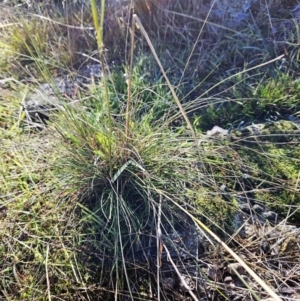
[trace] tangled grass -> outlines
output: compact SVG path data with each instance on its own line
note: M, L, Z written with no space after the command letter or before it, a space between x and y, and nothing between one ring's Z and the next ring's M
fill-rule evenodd
M232 29L206 18L198 7L205 8L205 3L192 1L187 5L180 1L141 1L133 3L108 3L100 21L95 20L98 48L89 29L92 25L92 11L89 7L71 11L54 11L45 16L42 5L39 12L31 11L31 16L24 16L24 10L9 13L0 34L1 59L0 123L3 146L0 151L0 214L1 218L0 275L0 297L9 300L235 300L264 300L270 295L276 300L296 300L299 289L299 229L288 224L297 221L299 203L299 133L293 127L293 133L281 127L257 136L237 128L239 122L270 120L289 114L299 115L298 84L296 77L298 35L296 22L287 41L280 40L286 29L280 27L273 44L269 44L270 33L266 28L264 14L268 12L268 26L273 25L272 15L283 16L290 7L282 6L282 14L278 13L279 1L262 4L251 23ZM75 70L83 63L95 60L108 68L101 82L93 83L74 100L81 104L77 107L69 105L70 99L58 95L66 104L52 114L47 124L37 129L23 124L31 122L22 109L30 82L39 82L55 76L59 69ZM234 128L230 137L208 137L202 132L216 125ZM267 222L261 218L262 212L253 204L277 209L278 219ZM135 29L135 40L128 42L133 31L129 13L132 6L142 22ZM113 68L113 63L122 64L128 76L127 81L120 73L123 67ZM288 66L281 59L281 47L287 51ZM243 198L248 205L248 214L243 213L240 205ZM242 236L244 222L251 229L250 234ZM161 65L154 63L153 54Z

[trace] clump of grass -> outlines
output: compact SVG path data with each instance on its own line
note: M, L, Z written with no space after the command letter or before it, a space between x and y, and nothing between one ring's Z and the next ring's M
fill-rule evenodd
M67 285L66 275L64 271L68 273L66 268L60 263L69 259L66 247L68 243L61 240L62 234L57 227L58 219L67 229L72 219L72 209L58 199L58 195L52 194L53 187L57 185L57 181L53 176L50 162L55 159L49 156L49 150L55 155L55 132L48 136L46 132L33 135L23 135L18 126L12 126L8 125L6 129L1 129L2 142L0 166L1 174L0 180L1 188L0 210L1 214L1 259L1 297L17 300L22 300L30 298L41 298L41 290L47 288L47 280L49 290L55 278L57 285L56 289L67 291L73 285ZM18 116L11 115L10 119L14 123L18 123ZM8 107L14 111L17 107L13 107L10 101ZM58 265L52 265L54 257Z
M44 15L40 14L39 15L29 11L27 17L24 17L24 12L16 7L14 12L9 11L4 21L8 24L1 31L1 50L3 54L1 64L2 68L7 73L19 77L23 68L23 77L26 75L27 69L37 72L37 70L34 66L37 58L41 62L47 66L48 72L54 73L61 69L69 69L78 67L90 57L96 46L91 32L92 28L90 24L87 16L85 16L85 22L83 25L83 16L74 14L64 15L58 9L51 17L46 11ZM42 78L41 74L37 73L34 77L38 76ZM85 12L89 11L85 9Z
M145 18L143 23L153 40L161 61L171 80L183 94L184 101L192 101L199 103L199 108L194 116L198 125L202 130L206 130L215 125L226 127L237 125L242 121L256 120L261 121L270 118L274 113L273 107L259 91L265 86L265 82L262 78L270 78L280 85L283 77L288 77L289 86L293 86L297 81L294 77L294 72L297 68L298 49L293 41L297 40L297 25L283 40L280 35L286 32L288 14L292 23L296 20L291 17L290 11L293 4L289 4L289 8L277 1L271 1L256 7L251 7L251 12L256 16L236 27L231 27L223 20L214 18L212 13L208 18L208 7L204 3L192 2L184 7L184 13L177 1L160 2L154 1L136 1L136 12ZM289 98L285 104L280 100L285 92L276 98L276 114L283 116L287 114L295 114L298 110L294 105L294 101ZM282 58L270 64L266 63L276 58ZM205 96L205 105L200 104ZM272 31L276 27L276 36ZM266 14L269 18L266 25ZM148 29L147 24L152 24Z
M286 73L281 74L279 72L276 76L269 78L265 75L263 75L264 80L259 83L246 83L246 78L239 79L245 83L232 87L235 98L229 98L224 99L217 97L212 97L205 102L209 102L205 107L203 104L202 115L195 114L195 125L203 130L207 130L211 128L215 125L219 125L226 128L235 128L243 121L244 124L251 122L259 123L272 120L286 119L292 115L296 115L299 110L298 93L298 80L292 76Z
M215 103L211 95L203 100L203 95L190 104L182 105L174 92L180 89L181 76L174 72L177 89L168 90L161 80L151 85L151 73L147 80L141 66L126 68L130 84L126 85L118 74L103 78L102 82L92 87L88 100L94 104L77 110L68 107L52 117L47 129L41 133L20 133L13 125L17 120L6 123L5 135L8 129L16 135L15 140L6 139L1 155L3 197L0 212L4 219L0 234L4 243L1 249L1 280L4 285L3 296L12 299L45 299L45 291L48 299L96 299L145 300L153 299L190 298L197 300L230 297L231 293L213 277L207 278L208 273L201 263L211 264L211 258L200 259L200 255L208 254L218 259L212 264L227 263L227 256L241 262L240 258L207 227L212 229L225 240L232 234L240 196L257 200L263 192L279 188L295 195L298 189L296 150L289 153L288 142L284 151L276 152L273 144L266 147L264 139L258 138L250 154L263 153L259 156L250 155L249 139L242 135L232 139L209 139L191 127L188 117L196 110ZM165 11L154 12L155 1L149 6L144 1L145 19L155 23L161 21L157 14L162 13L172 26L159 33L159 26L152 37L163 35L165 41L182 42L182 46L189 39L180 32L182 40L178 40L177 29L182 27L182 20L189 20L188 10L197 4L193 1L181 18L176 19L176 14ZM104 0L101 11L102 17L98 34L99 56L103 66L105 61L103 44ZM28 54L38 66L44 66L38 61L44 58L33 43ZM171 62L183 68L192 49ZM272 272L273 277L269 283L274 286L287 281ZM236 249L256 262L262 258L241 248ZM241 242L232 235L228 244L238 246ZM168 83L170 79L161 66L155 82L162 72ZM261 284L276 300L280 300L268 286ZM261 264L260 274L267 275L268 267ZM253 292L263 299L264 293L254 287ZM205 239L198 225L211 234ZM172 95L180 106L181 113L174 107ZM193 36L187 45L197 45ZM199 244L210 240L211 246L203 246ZM131 101L126 112L124 106L130 97ZM263 173L256 170L264 162ZM0 122L6 114L5 108L1 113ZM248 268L248 272L257 280L257 276ZM215 49L221 50L219 38ZM211 57L217 57L221 52L215 51ZM195 76L186 69L189 79ZM176 7L180 1L169 2ZM275 165L278 158L282 159L281 164ZM191 65L197 61L191 56ZM168 60L162 56L163 64ZM94 15L98 14L94 5ZM95 20L96 30L99 23ZM148 60L151 70L152 62Z
M166 200L172 196L179 200L184 196L173 195L176 184L182 186L182 174L173 174L172 180L165 177L175 163L180 170L186 162L179 162L168 155L178 149L175 136L166 140L168 136L163 127L160 132L154 131L147 121L139 122L132 121L130 130L131 136L127 145L124 126L113 126L113 135L109 136L108 129L105 129L105 124L93 124L80 121L75 124L76 128L69 138L66 146L70 149L69 160L62 162L58 170L64 170L65 186L77 187L75 195L81 194L83 219L88 225L88 231L97 237L96 246L94 243L92 248L99 258L105 258L106 265L102 281L114 284L110 276L112 272L118 281L115 291L134 294L139 292L135 290L131 293L130 288L138 285L132 277L132 272L141 273L136 265L140 261L139 256L143 256L145 246L143 240L150 241L151 231L154 235L157 225L156 214L158 210L159 196L164 198L162 213L164 219L168 219L170 203ZM72 155L73 151L82 149L77 158ZM112 157L109 157L108 139L111 139L110 143ZM170 151L163 147L165 143L169 143ZM112 166L112 174L108 166ZM82 116L82 120L87 120ZM72 182L67 182L68 178ZM67 131L66 136L70 135ZM164 157L160 156L165 153ZM77 182L73 182L77 178Z

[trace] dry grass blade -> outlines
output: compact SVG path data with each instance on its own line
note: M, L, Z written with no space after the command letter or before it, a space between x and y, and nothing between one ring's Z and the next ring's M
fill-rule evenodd
M5 28L6 27L19 25L20 26L23 24L19 23L10 23L8 24L0 24L0 28Z
M36 6L27 4L35 1L6 1L0 4L0 137L1 141L0 158L0 299L15 300L158 300L205 300L210 301L241 300L298 300L299 286L300 234L299 223L300 143L299 25L300 9L297 0L287 1L267 0L257 8L252 6L246 11L241 1L134 0L118 1L62 1L42 1ZM243 9L243 22L233 20L238 5Z
M193 47L189 56L187 60L181 77L179 83L180 84L183 78L187 68L190 62L192 56L200 39L201 34L202 36L203 30L207 22L216 0L214 0L210 5L210 9L206 16L206 19L205 19L197 37Z
M164 248L167 254L168 259L171 263L183 286L190 295L194 301L199 301L199 300L195 295L190 287L187 283L185 279L182 276L176 265L172 259L172 258L168 249L165 245Z
M130 121L130 116L131 100L132 94L131 90L132 84L132 74L134 55L134 46L135 28L135 24L136 23L132 22L131 34L130 53L130 57L129 74L127 75L128 77L126 81L127 85L127 97L126 116L126 145L128 142L128 140L130 136L130 131L129 127Z
M275 62L282 59L285 55L283 54L269 61L256 66L251 68L249 68L240 72L236 74L234 74L222 80L210 88L205 91L201 96L200 94L200 98L204 97L205 95L206 94L222 84L227 81L235 77L237 77L243 74L246 74L253 70L255 70L259 68Z
M45 265L46 273L47 289L48 300L51 301L51 290L49 278L48 267L49 250L49 244L47 244L46 254Z
M154 56L156 61L159 66L162 73L165 79L172 94L177 105L191 132L194 138L196 139L196 135L193 127L176 93L173 86L170 82L168 77L165 72L152 43L147 33L140 20L136 14L134 14L133 17L133 22L137 22L140 29L141 29L142 33L146 40L150 48L152 53Z
M225 243L214 233L205 225L198 219L196 218L187 211L179 204L178 204L174 202L173 203L194 220L201 228L212 236L216 241L218 243L235 259L240 263L249 274L272 298L277 301L283 301L271 288L271 287L266 284L266 282L257 275L242 259L238 254L237 254Z
M160 269L162 262L161 264L161 259L163 248L162 236L161 227L161 215L162 197L160 194L159 201L157 221L157 236L156 240L157 248L157 285L158 297L158 301L160 301L161 300L160 293Z

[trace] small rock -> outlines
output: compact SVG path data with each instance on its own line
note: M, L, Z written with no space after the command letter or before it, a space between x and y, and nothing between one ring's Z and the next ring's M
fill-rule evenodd
M242 175L242 178L243 180L251 178L251 176L249 174L245 173Z
M227 268L228 272L232 275L236 275L235 271L233 270L236 270L240 275L245 274L245 270L243 266L239 263L232 263L227 266Z
M171 277L170 277L163 279L163 283L165 284L167 288L171 289L175 287L176 283L176 279Z
M219 134L222 135L228 135L228 130L226 130L218 126L214 126L212 129L207 131L207 135L210 136L214 136Z
M182 282L180 284L181 289L184 291L190 290L194 290L195 289L195 285L191 277L190 277L186 275L182 275ZM184 284L183 282L184 280Z
M291 294L295 293L295 287L282 287L280 290L281 293L287 294Z
M233 281L232 277L231 276L227 276L226 278L225 276L224 283L228 283L227 284Z
M101 64L88 64L79 69L78 74L83 77L85 77L89 79L93 77L97 78L101 78L103 76Z
M266 254L270 252L270 243L269 245L268 241L262 241L261 246L260 246L262 251L263 251L264 254Z
M247 203L242 203L244 204L240 204L238 205L241 211L243 211L245 213L250 214L250 209Z
M265 212L262 214L264 218L265 217L267 220L272 221L276 221L278 217L278 214L272 211L268 211L266 212Z
M222 273L221 269L212 265L210 265L208 269L208 274L209 278L211 278L213 280L218 282L222 280Z
M220 190L223 192L226 192L227 190L227 188L225 184L223 184L220 186Z
M251 208L257 213L262 213L264 210L265 209L261 206L257 204L256 204Z

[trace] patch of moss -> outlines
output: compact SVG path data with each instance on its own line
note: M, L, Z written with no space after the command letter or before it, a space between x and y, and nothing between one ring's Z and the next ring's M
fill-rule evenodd
M299 187L300 153L299 128L297 124L287 121L278 121L246 127L240 130L232 131L228 137L211 138L207 141L203 140L200 144L202 150L206 150L202 154L202 161L205 167L206 171L212 175L213 185L214 189L208 185L209 190L204 189L200 191L199 206L203 206L204 212L219 222L230 221L234 207L232 201L237 193L250 197L252 201L261 202L265 204L268 208L273 209L284 216L289 212L289 206L300 206ZM222 191L219 195L215 193L223 184L226 188L226 192ZM291 218L296 221L300 216L298 212ZM221 203L225 196L228 202Z
M221 191L221 189L219 193L213 192L210 188L206 187L201 187L196 193L195 205L194 206L199 214L199 218L211 229L216 233L218 233L220 237L224 237L224 233L232 233L233 225L233 217L237 209L237 204L235 200L226 193Z
M208 98L207 103L199 113L195 114L194 119L198 121L194 125L203 130L207 130L216 125L226 128L235 127L242 121L246 122L263 122L267 120L275 120L284 116L296 114L300 109L300 81L292 76L285 74L278 74L273 78L259 82L262 79L254 78L252 83L245 80L241 83L228 89L227 96L222 99L218 99Z
M289 205L300 205L300 200L299 193L296 192L299 190L300 150L299 152L299 128L295 124L285 121L266 123L261 129L260 134L253 135L251 131L238 132L239 139L235 141L235 148L237 152L241 157L247 167L248 180L248 184L255 194L255 199L265 202L268 207L276 209L280 208L280 212L284 215L287 213ZM297 214L295 218L300 216Z
M289 113L294 112L300 109L299 99L300 95L300 81L296 78L293 77L288 74L281 74L266 81L265 81L257 87L254 93L254 96L258 97L258 110L264 110L268 109L274 112L284 112Z
M237 139L241 139L245 138L244 142L257 141L264 141L267 143L281 143L295 142L299 141L300 127L295 123L285 120L276 121L268 122L261 124L253 124L249 126L245 127L241 129L231 131L231 135L232 139L236 140Z

